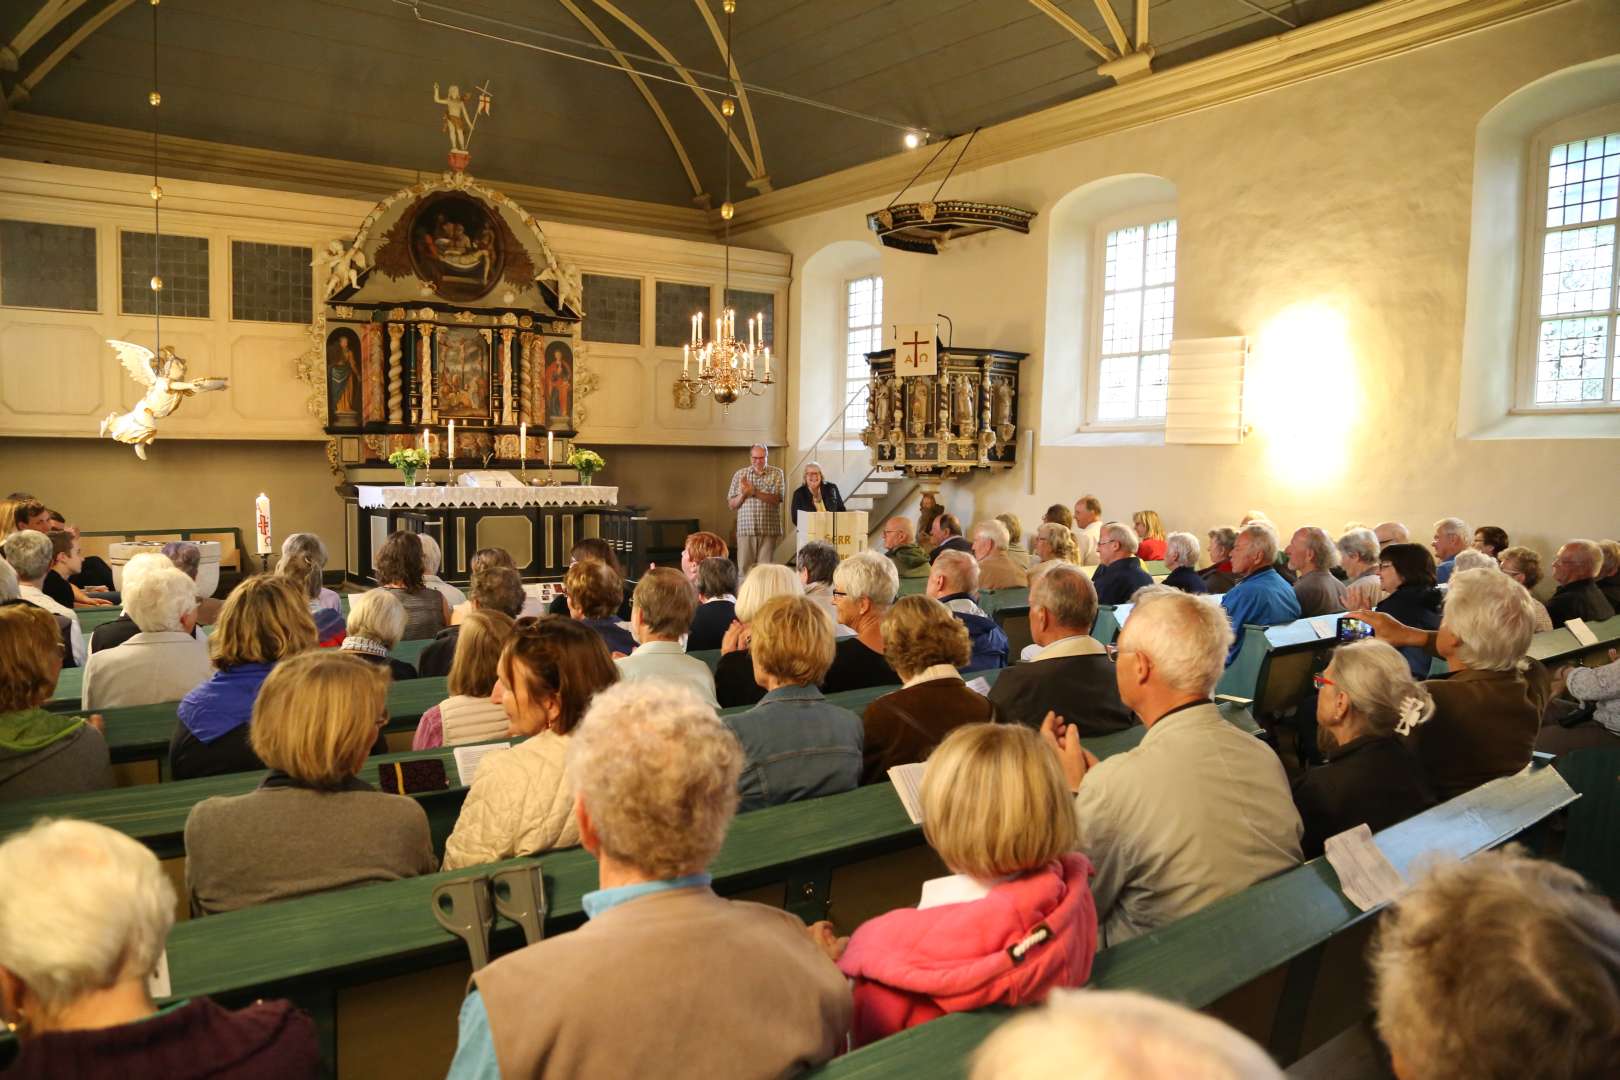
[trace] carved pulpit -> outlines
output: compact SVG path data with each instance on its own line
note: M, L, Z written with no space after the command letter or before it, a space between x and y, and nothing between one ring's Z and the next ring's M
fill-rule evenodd
M870 372L868 423L861 440L872 450L874 463L918 478L965 474L974 469L1010 468L1017 463L1019 364L1029 354L1004 350L947 346L919 338L902 328L899 348L867 353Z

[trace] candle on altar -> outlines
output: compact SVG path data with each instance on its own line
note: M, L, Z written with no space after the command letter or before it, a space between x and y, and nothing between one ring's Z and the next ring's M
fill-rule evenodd
M272 551L271 532L270 502L266 494L262 493L256 498L255 509L256 553L262 555L267 555Z
M424 428L422 433L421 442L421 448L424 454L430 456L430 445L429 430Z
M453 467L455 448L455 420L451 419L448 424L447 466L447 470L453 473Z
M552 466L554 459L554 435L551 431L547 431L547 463L548 469Z
M526 449L527 427L526 422L520 422L519 442L520 456L520 470L526 471Z

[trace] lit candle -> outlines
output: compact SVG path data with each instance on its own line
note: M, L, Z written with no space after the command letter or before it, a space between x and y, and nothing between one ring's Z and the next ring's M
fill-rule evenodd
M262 493L257 498L255 504L256 553L262 555L267 555L272 551L271 537L271 517L270 502L266 494Z
M527 427L526 422L520 422L520 430L519 434L520 446L520 470L526 470L526 439Z
M547 463L548 469L552 466L554 459L554 433L548 430L547 435Z
M770 349L767 345L763 352L763 373L767 378L770 373L770 364L771 358Z
M748 321L749 337L749 344L750 350L754 349L756 345L756 336L755 338L756 325L754 319L750 318Z
M447 466L447 470L453 473L453 467L455 448L455 420L451 419L448 424Z
M688 376L690 357L690 344L683 346L683 377Z

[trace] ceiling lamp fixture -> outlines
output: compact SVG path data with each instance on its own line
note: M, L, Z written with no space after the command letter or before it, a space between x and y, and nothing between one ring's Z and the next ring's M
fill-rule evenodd
M724 118L725 198L719 212L724 222L725 270L722 303L728 305L714 318L713 335L705 342L705 317L702 311L692 314L690 343L683 347L683 369L676 388L677 400L694 401L696 395L710 396L722 406L723 415L744 392L756 396L764 394L772 382L770 349L764 342L764 313L747 318L748 338L746 345L736 336L736 311L727 304L730 294L730 223L736 211L731 200L731 120L736 108L729 96L721 105ZM731 71L732 18L736 9L735 0L723 0L723 10L726 16L725 69ZM696 380L690 371L695 360Z

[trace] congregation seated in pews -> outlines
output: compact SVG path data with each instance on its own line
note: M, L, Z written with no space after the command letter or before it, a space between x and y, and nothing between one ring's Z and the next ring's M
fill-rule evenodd
M787 1075L957 1011L1028 1004L974 1054L974 1076L1027 1075L1030 1064L1137 1055L1139 1075L1184 1075L1189 1060L1248 1064L1242 1075L1277 1075L1262 1051L1218 1022L1156 1001L1125 1001L1105 1039L1082 995L1099 951L1162 929L1319 856L1327 838L1364 824L1377 832L1528 766L1538 741L1575 731L1584 745L1620 746L1620 662L1551 672L1530 657L1539 615L1505 535L1485 535L1497 551L1452 550L1461 522L1435 528L1450 580L1442 591L1431 550L1362 528L1298 527L1285 550L1268 520L1209 530L1209 568L1195 533L1168 531L1153 511L1111 523L1089 496L1086 527L1044 522L1033 541L1026 602L1019 567L1003 514L962 529L941 512L921 595L898 596L910 532L884 528L893 545L838 560L828 545L807 545L788 566L760 562L739 585L723 539L688 541L680 569L651 569L631 584L608 553L580 548L563 582L562 614L517 619L528 599L504 551L481 552L464 602L435 580L436 554L410 533L388 537L377 588L350 596L347 618L323 596L324 548L292 544L275 573L232 588L202 644L191 578L164 555L142 555L125 567L122 602L136 632L88 658L84 709L175 703L173 777L269 772L236 793L196 800L184 827L186 901L198 916L581 847L595 859L600 887L583 899L587 924L512 953L475 973L449 1075ZM925 882L918 904L838 929L715 894L708 874L734 815L840 795L919 762L923 836L952 876ZM1380 1000L1409 1001L1437 978L1417 941L1443 917L1488 933L1493 925L1456 888L1476 864L1497 867L1496 917L1544 919L1536 948L1592 987L1584 1012L1535 990L1539 970L1528 958L1469 980L1523 992L1541 1022L1572 1033L1559 1050L1573 1066L1614 1053L1620 926L1570 875L1518 856L1483 857L1420 882L1394 909L1373 949ZM93 1024L64 1023L68 992L47 984L29 946L0 921L0 979L8 1018L25 1017L18 1063L44 1076L75 1060L160 1062L167 1047L275 1017L280 1035L253 1050L296 1071L317 1052L308 1018L281 1001L232 1013L198 998L145 1046L125 1030L156 1008L134 968L102 955L84 962L123 996ZM97 722L46 710L68 650L51 610L23 602L0 607L0 801L84 792L108 783L108 744ZM1306 707L1320 753L1292 753L1229 722L1213 699L1249 628L1342 616L1368 623L1374 639L1329 646ZM360 777L370 755L386 750L387 687L417 671L394 652L409 642L432 651L449 680L414 726L412 750L509 743L480 760L439 854L421 802L380 791ZM88 886L57 875L0 897L0 914L56 903L58 888L154 894L150 854L106 830L69 821L0 843L0 869L23 868L79 850ZM1571 540L1553 566L1567 608L1600 614L1607 547ZM1401 1079L1446 1075L1437 1063L1463 1055L1450 1038L1380 1015ZM681 1028L626 1032L625 1009L663 1016L676 1003L722 1021L724 1036ZM170 923L130 907L113 930L162 942ZM1101 593L1133 606L1109 645L1097 639ZM1027 657L1009 655L1006 611L1028 612ZM717 661L695 646L704 619L719 626ZM1477 1032L1482 1019L1447 1005L1457 1031ZM1565 942L1595 933L1603 946L1570 956ZM1096 571L1077 556L1095 524ZM321 611L339 615L342 631L322 633Z

